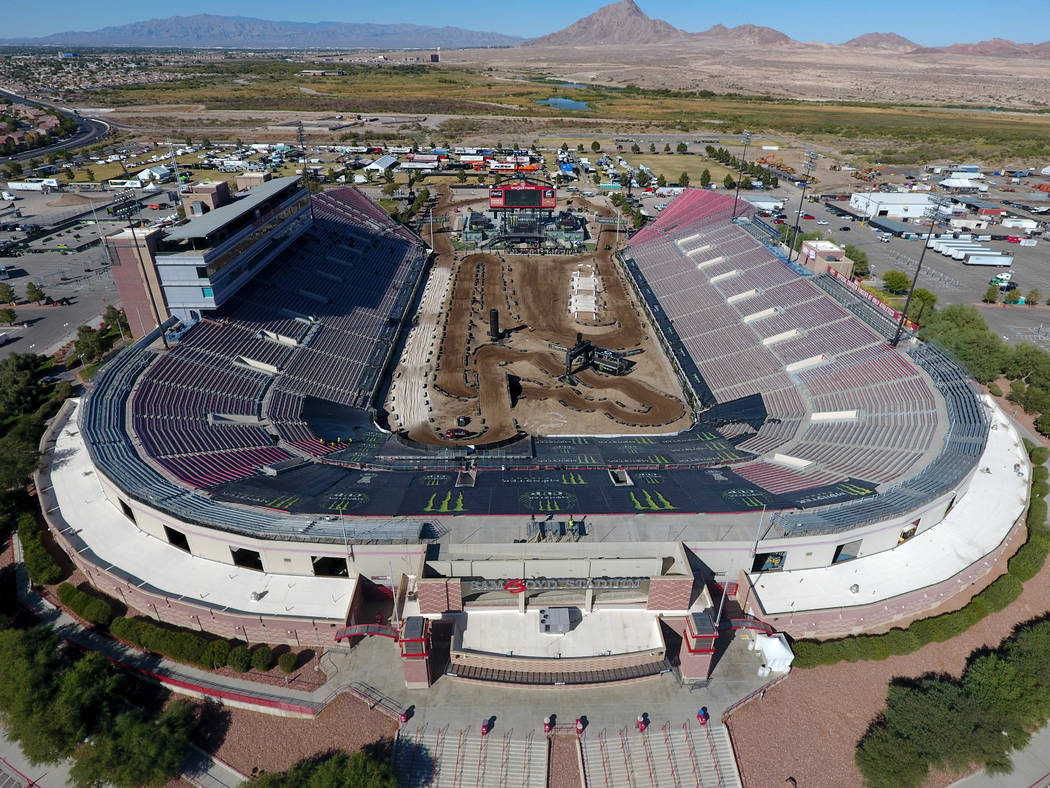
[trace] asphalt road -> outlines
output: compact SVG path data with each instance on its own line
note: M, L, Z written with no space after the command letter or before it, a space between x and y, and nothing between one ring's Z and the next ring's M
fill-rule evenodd
M48 109L53 109L63 115L73 118L78 124L80 131L75 135L55 144L12 155L8 157L0 157L0 161L20 161L43 156L51 152L66 150L71 150L93 144L104 137L110 131L110 125L104 121L83 117L51 104L31 99L0 89L0 96L9 100L38 106Z

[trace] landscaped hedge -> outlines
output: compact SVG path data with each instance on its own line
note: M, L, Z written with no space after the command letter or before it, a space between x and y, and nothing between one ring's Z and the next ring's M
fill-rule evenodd
M1031 496L1026 521L1029 533L1028 540L1008 562L1008 571L971 599L966 606L957 611L915 621L906 629L895 628L882 635L852 636L828 641L798 640L792 646L795 653L794 667L805 668L833 664L840 661L881 660L893 655L907 654L931 642L943 642L961 634L991 613L1004 609L1021 595L1023 583L1038 575L1050 553L1050 533L1046 526L1047 512L1046 494L1050 489L1046 482L1050 472L1039 460L1041 456L1045 463L1047 449L1023 439L1033 465Z
M261 645L254 649L251 656L251 666L256 670L263 672L268 671L274 667L274 658L272 650L267 645Z
M111 605L104 600L86 593L67 582L60 585L57 590L59 599L63 605L69 608L81 618L94 625L105 627L109 626L113 619L115 614Z
M251 666L251 654L246 645L240 644L235 646L230 650L227 665L238 672L247 672Z
M150 651L164 655L174 660L196 665L203 665L203 655L208 643L207 639L187 630L170 630L157 625L148 619L118 617L110 624L110 632L116 637L134 644Z
M292 651L288 651L280 655L278 659L278 664L281 670L285 673L292 673L298 665L298 654Z
M24 512L19 516L17 525L19 538L23 551L25 568L32 583L39 585L50 585L62 579L64 573L60 566L56 563L44 545L42 539L42 528L35 517L31 512Z

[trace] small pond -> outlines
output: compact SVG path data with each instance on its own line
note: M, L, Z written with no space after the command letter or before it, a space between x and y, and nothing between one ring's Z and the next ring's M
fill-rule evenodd
M561 109L572 110L588 110L592 108L586 102L560 97L552 97L544 100L536 100L536 103Z

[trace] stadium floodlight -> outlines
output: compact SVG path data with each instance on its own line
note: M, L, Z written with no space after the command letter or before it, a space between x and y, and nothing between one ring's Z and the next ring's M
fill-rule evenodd
M743 131L743 150L740 162L740 174L737 180L733 206L732 220L736 219L740 187L740 183L743 177L744 168L746 156L746 151L751 138L751 133L748 129Z
M816 165L817 153L813 151L807 151L805 160L802 165L805 172L799 206L796 216L794 228L789 248L788 261L790 262L796 245L806 192L808 184ZM798 253L800 256L800 244Z
M924 216L930 219L930 225L926 236L926 240L921 252L898 324L894 338L891 343L891 347L897 347L904 330L904 324L922 266L925 254L931 243L935 227L950 205L950 200L942 196L931 196L929 205L924 212Z

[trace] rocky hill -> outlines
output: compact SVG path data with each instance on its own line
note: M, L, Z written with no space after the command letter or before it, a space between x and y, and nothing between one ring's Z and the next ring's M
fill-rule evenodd
M882 33L874 32L861 35L845 42L842 46L860 48L877 49L891 51L909 51L921 48L918 44L896 33Z
M633 0L619 0L619 2L604 6L593 13L556 32L525 42L529 46L565 46L656 45L683 41L687 34L664 21L651 18L643 12Z

